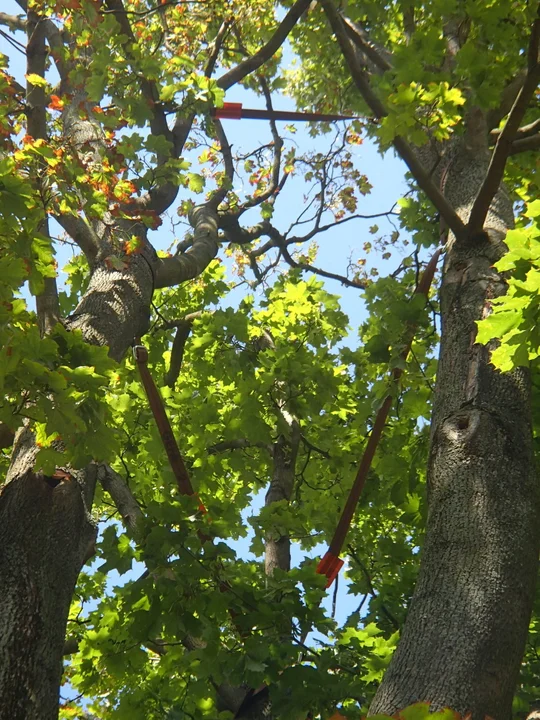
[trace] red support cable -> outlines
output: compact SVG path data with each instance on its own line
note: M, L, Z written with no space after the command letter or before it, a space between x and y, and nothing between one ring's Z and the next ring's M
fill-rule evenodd
M211 115L219 119L252 119L273 120L305 122L309 121L322 122L330 122L344 120L360 119L355 116L351 116L335 114L328 114L309 112L285 111L243 108L241 103L233 103L225 102L221 108L212 108Z
M392 402L392 396L388 394L379 410L365 449L357 474L327 551L318 564L316 572L327 576L327 589L332 584L343 564L339 556L342 549L349 529L374 456L381 437ZM431 258L413 294L423 294L427 298L433 279L438 260L442 249L438 249ZM414 331L401 355L405 361L410 351L414 337ZM392 382L397 382L403 373L403 368L395 368L392 372Z

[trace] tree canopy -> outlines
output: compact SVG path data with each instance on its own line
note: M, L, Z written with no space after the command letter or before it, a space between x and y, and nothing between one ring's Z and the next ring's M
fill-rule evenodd
M0 34L11 50L0 58L0 337L2 488L0 492L0 665L0 702L15 720L92 719L361 718L371 709L409 719L464 717L523 718L538 694L539 599L534 593L538 542L538 495L534 465L538 429L540 241L538 3L481 0L364 1L341 7L332 0L273 3L266 0L17 0L18 9L0 13ZM392 405L342 552L351 612L337 616L316 563L330 542L382 405L389 396ZM171 465L131 349L143 343L194 493L185 493ZM362 158L367 144L402 158L409 190L374 212L369 194L376 182ZM241 112L231 99L264 111L259 133L245 130L245 140L231 142L227 118ZM414 291L436 247L445 255L428 296ZM409 685L400 664L416 634L426 643ZM495 646L506 622L515 645ZM347 257L344 233L354 234L355 256ZM431 627L422 598L438 604ZM470 633L470 654L452 621ZM319 116L308 125L294 111ZM402 637L393 672L384 677ZM275 111L295 107L287 120ZM448 616L448 637L439 630Z

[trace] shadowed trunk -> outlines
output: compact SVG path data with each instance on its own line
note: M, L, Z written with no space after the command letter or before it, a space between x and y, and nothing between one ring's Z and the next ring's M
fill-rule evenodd
M529 376L525 368L503 375L490 364L488 348L475 344L476 324L489 310L489 300L505 292L505 282L492 267L504 251L503 236L513 223L511 205L503 189L498 192L485 224L486 235L463 243L454 242L447 253L441 291L442 339L432 421L428 484L429 513L420 573L400 644L369 711L392 713L416 701L429 701L433 710L447 706L464 714L470 712L473 720L482 720L487 715L497 720L510 719L512 699L525 646L537 572L539 511L537 481L533 462ZM481 152L478 157L465 150L450 166L445 192L462 218L466 220L486 167Z
M96 466L92 465L81 471L66 469L72 477L60 479L45 477L34 465L37 450L32 433L23 427L16 436L11 465L5 483L0 489L0 653L0 720L53 720L58 717L59 693L67 618L78 575L85 561L91 556L97 529L90 516L96 480ZM147 327L152 286L149 263L140 257L124 271L108 270L100 265L94 272L87 292L67 325L80 330L87 341L111 346L113 357L120 360L135 335L143 334Z

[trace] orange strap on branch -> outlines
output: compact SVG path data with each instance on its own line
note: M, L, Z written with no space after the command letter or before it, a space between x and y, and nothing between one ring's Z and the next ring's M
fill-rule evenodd
M170 424L162 398L148 368L148 351L143 345L133 344L133 356L138 367L141 378L148 400L153 415L173 472L175 476L180 494L191 496L195 494L184 462ZM206 512L204 506L200 502L200 510Z
M355 116L350 116L335 114L328 114L307 112L270 110L266 109L257 109L243 108L242 103L234 102L225 102L222 107L211 109L211 115L219 119L261 119L268 120L297 121L334 122L332 121L359 119Z
M326 575L328 588L337 576L343 564L339 556L342 549L356 509L369 470L381 437L392 402L392 396L388 394L379 410L365 449L357 474L327 551L320 561L317 567L316 573ZM433 279L438 260L442 251L438 249L429 261L415 290L414 294L422 294L427 298ZM400 357L405 360L409 354L414 337L414 331ZM394 368L392 375L392 382L397 382L403 373L402 368Z

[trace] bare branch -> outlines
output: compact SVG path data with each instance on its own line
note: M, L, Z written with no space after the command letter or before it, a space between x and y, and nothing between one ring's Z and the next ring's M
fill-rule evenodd
M532 27L528 50L528 59L527 76L511 110L504 128L498 139L485 177L472 208L467 227L472 234L481 232L491 204L503 178L506 162L511 151L515 136L533 95L540 81L540 64L538 56L540 41L540 7L539 15L535 20Z
M217 137L220 144L220 148L224 163L225 173L231 185L231 187L234 180L234 167L231 147L221 122L218 118L214 118L213 121ZM222 200L228 191L225 187L225 191L221 190L222 194Z
M515 140L512 142L510 150L509 155L513 155L518 154L522 152L539 149L540 147L540 132L538 134L523 138Z
M403 23L404 33L406 40L408 44L412 41L416 28L415 12L415 8L414 3L402 3L402 7Z
M227 19L222 23L212 44L212 49L206 66L205 73L205 77L211 77L215 67L221 47L233 20Z
M164 384L172 388L175 384L178 378L181 369L186 343L192 329L193 321L185 321L178 325L171 349L171 356L169 369L164 378Z
M393 145L410 170L417 183L437 209L449 227L457 237L463 237L465 233L465 226L452 206L435 185L410 146L404 138L396 136L393 141ZM340 45L353 79L363 98L377 118L382 118L388 114L383 104L370 87L368 80L358 61L354 48L349 39L343 22L338 12L334 6L332 0L320 0L336 37Z
M170 258L164 258L160 259L155 272L155 288L169 287L198 276L216 256L219 250L218 229L218 220L215 205L215 197L204 205L197 206L190 212L189 219L194 231L193 245L186 253Z
M283 145L283 140L278 132L275 120L271 119L269 123L273 140L273 153L272 176L267 190L260 195L257 199L258 201L272 197L278 188L280 175L281 163L281 157ZM272 96L266 79L261 75L259 79L265 99L267 109L271 112L273 111Z
M193 323L197 319L203 316L203 314L212 314L212 311L208 310L201 310L199 311L195 311L191 313L186 314L183 318L166 321L159 325L155 327L152 333L159 331L164 331L168 330L172 328L177 328L181 326L186 323Z
M208 448L208 454L218 454L232 450L241 449L252 448L254 447L266 450L271 456L273 452L273 447L269 444L261 442L256 442L254 443L244 438L240 438L227 441L221 441Z
M273 449L273 469L272 478L265 497L265 506L268 507L277 502L284 500L289 502L294 486L295 468L299 445L300 434L298 420L290 416L289 426L291 435L290 440L281 434ZM276 568L284 571L289 571L291 562L290 551L291 540L288 534L276 536L276 532L268 531L265 537L265 572L267 576L271 576Z
M270 223L266 219L257 224L247 228L240 225L237 214L220 213L219 218L219 228L223 231L228 242L239 245L246 245L251 243L263 236L269 234L271 227Z
M455 16L448 19L443 25L443 36L445 40L446 50L443 67L450 72L455 65L457 56L461 48L464 44L468 35L470 27L470 21Z
M280 248L283 257L291 267L311 272L317 275L338 281L344 285L350 287L358 288L362 289L366 287L365 281L359 280L351 280L344 276L332 273L307 263L297 262L290 254L286 246L285 245Z
M51 55L55 63L56 68L63 83L67 82L68 72L69 69L64 59L63 48L64 50L64 43L61 32L53 22L49 19L45 20L45 29L47 40L51 50Z
M28 16L27 29L28 40L27 45L27 75L35 74L45 78L46 58L45 31L45 21L34 11L30 11ZM28 134L35 138L46 139L47 135L47 129L45 107L46 98L44 88L40 86L27 83L26 98L28 126Z
M512 78L502 92L500 102L498 107L487 112L487 120L489 128L497 128L503 118L509 113L513 106L518 94L522 87L526 77L526 69L521 69L516 76Z
M353 43L373 64L377 68L382 72L392 69L391 54L383 48L377 48L363 28L342 14L341 16L347 35Z
M257 53L243 61L238 65L220 77L217 82L218 86L224 89L228 89L239 82L248 75L254 72L271 58L280 48L283 44L303 13L307 10L311 3L311 0L297 0L285 16L270 39Z
M139 537L141 530L141 526L144 516L139 504L128 485L125 479L108 465L102 464L98 466L98 478L103 488L111 497L130 535L135 539Z
M8 27L12 31L24 31L26 28L26 21L23 15L11 15L0 11L0 24Z
M529 137L536 134L540 131L540 118L528 124L523 126L518 129L515 136L514 141ZM491 143L495 144L500 135L502 131L501 129L495 129L490 131L490 139Z
M82 251L88 261L89 265L92 265L100 249L100 240L93 229L83 218L68 214L62 215L54 215L55 219L69 235Z
M238 223L238 230L231 228L228 221L232 218L226 217L228 223L224 223L225 218L220 218L220 226L224 229L230 240L236 244L247 244L263 236L267 236L271 238L267 243L258 247L249 254L254 257L258 257L266 253L274 247L280 248L284 245L301 244L309 241L319 234L343 224L359 219L375 219L399 214L394 212L395 203L391 210L386 212L370 214L361 214L357 213L325 225L320 225L312 229L306 235L287 237L288 233L282 236L276 228L267 221L262 222L249 228L242 228ZM295 226L296 223L292 223L291 228Z
M32 73L44 78L46 65L45 22L34 10L28 12L28 19L26 25L28 38L27 47L27 73L29 77ZM43 290L36 298L36 309L40 331L42 335L50 333L58 321L60 316L57 286L55 277L44 277L43 282ZM27 133L35 138L47 139L47 130L45 104L46 98L45 93L42 87L28 83L26 97ZM47 195L42 173L43 163L40 163L35 184L42 196L43 208L43 219L40 230L45 235L50 237L48 220L46 215Z

